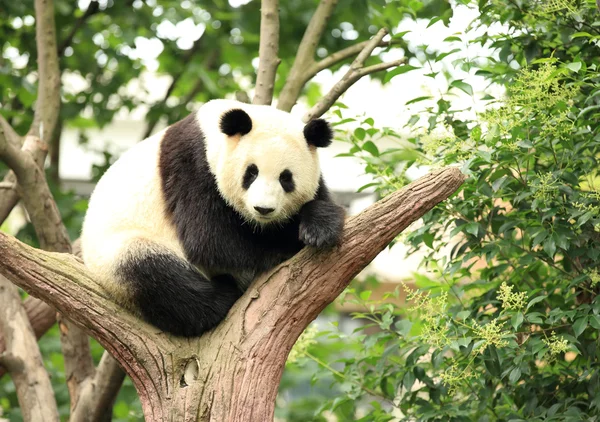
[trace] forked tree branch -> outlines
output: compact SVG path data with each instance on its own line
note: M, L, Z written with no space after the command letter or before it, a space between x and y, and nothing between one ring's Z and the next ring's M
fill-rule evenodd
M389 32L384 28L379 31L363 48L351 65L349 70L345 74L315 106L304 115L303 121L307 122L324 114L344 92L363 76L383 70L396 67L406 62L406 58L399 59L391 62L381 63L366 67L364 67L364 63L376 47L381 43L383 38Z
M225 321L214 330L197 339L184 339L166 335L139 320L112 302L89 276L80 261L71 255L46 252L32 248L5 234L0 233L0 273L31 294L51 303L95 337L121 364L136 385L147 420L192 420L229 421L272 420L277 387L289 351L300 334L325 306L333 301L356 275L405 228L455 191L462 184L464 177L457 168L446 168L432 173L381 200L358 215L347 219L341 246L333 250L323 251L307 248L256 281L235 305Z
M255 86L254 104L270 105L272 101L276 75L278 66L281 63L278 57L279 43L279 4L278 0L261 0L261 7L260 42L259 47L259 64L257 72L257 78Z
M315 62L314 56L320 40L338 2L338 0L321 0L306 29L298 49L296 56L278 100L277 108L286 111L290 111L296 102L304 85L312 76L307 75L307 71Z
M6 350L0 353L0 364L9 372L16 387L20 407L25 421L59 421L57 406L48 374L45 369L37 342L24 309L16 286L0 274L0 325L0 329L4 334L4 339L6 343Z

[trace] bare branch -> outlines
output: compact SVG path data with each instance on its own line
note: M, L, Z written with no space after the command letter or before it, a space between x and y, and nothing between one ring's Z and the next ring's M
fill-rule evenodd
M98 366L95 376L85 386L82 390L80 398L77 403L77 406L71 414L70 418L70 422L77 422L81 421L90 422L108 420L113 419L106 416L108 412L112 413L112 408L125 377L125 373L117 361L109 353L105 351Z
M1 275L0 277L0 330L5 334L6 347L7 351L1 354L0 361L8 370L15 385L20 407L25 421L59 421L57 406L49 377L43 365L41 354L38 347L37 342L22 304L17 288Z
M366 75L384 70L400 66L402 64L406 63L407 59L406 58L402 58L394 61L381 63L362 68L357 71L358 79Z
M39 340L56 321L56 311L44 302L36 298L29 296L23 303L23 308L24 308L36 338ZM0 354L2 354L6 349L3 330L0 330ZM0 366L0 378L6 373Z
M270 105L272 101L276 75L278 66L281 60L278 58L279 40L279 11L278 0L261 0L261 20L260 33L259 56L259 64L257 72L257 78L253 103L257 104Z
M364 49L366 45L371 41L367 40L350 46L333 53L321 60L317 62L310 68L308 72L311 78L321 71L331 67L341 62L342 61L354 56ZM377 47L387 47L396 43L393 41L380 41Z
M103 291L89 276L80 261L68 254L57 254L34 249L0 232L0 272L31 294L51 303L87 330L119 361L137 388L147 420L208 420L223 421L272 420L277 387L288 353L297 338L305 328L389 242L410 224L453 193L465 179L457 168L447 168L432 173L381 200L358 215L347 220L341 247L325 252L307 248L256 281L233 307L228 316L216 329L197 339L184 339L162 334L155 328L140 321L105 297Z
M293 64L278 100L277 108L286 111L290 111L296 102L304 85L311 77L306 71L313 66L315 62L314 58L317 46L339 0L321 0L307 27L300 44Z
M387 33L387 29L381 29L364 47L353 62L347 72L330 90L321 100L304 115L303 121L307 122L322 115L334 104L337 99L357 81L364 76L376 72L398 66L406 62L406 58L386 63L382 63L366 67L363 67L366 60L377 46L381 43L382 39Z
M60 108L60 70L58 61L53 0L35 0L36 28L36 39L38 67L38 91L33 122L29 130L29 135L40 137L44 142L49 139L57 122Z
M78 19L73 27L69 33L65 38L60 44L58 48L57 53L59 57L63 56L65 49L72 44L73 39L75 35L81 28L90 17L98 13L100 9L100 3L96 0L94 0L89 3L88 7L83 15Z
M371 40L369 40L365 46L358 55L352 64L352 67L358 68L363 66L366 60L370 56L373 51L387 34L388 34L388 30L385 28L381 28L375 35Z
M172 93L178 81L183 75L185 71L185 66L192 58L195 53L200 50L201 45L200 41L204 38L200 38L183 58L184 67L182 67L181 71L173 75L173 79L164 96L159 102L155 103L152 107L164 106ZM204 82L202 78L198 78L193 88L185 95L181 101L181 104L189 104L204 86ZM203 63L203 67L207 70L214 70L220 52L216 49L212 49ZM159 119L155 119L148 122L145 130L142 136L141 140L148 138L152 133L154 129L159 122Z

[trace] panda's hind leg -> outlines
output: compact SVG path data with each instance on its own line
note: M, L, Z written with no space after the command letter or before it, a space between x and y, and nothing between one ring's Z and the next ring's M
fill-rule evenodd
M208 279L189 263L167 249L159 247L146 241L138 241L123 257L116 269L118 277L124 283L131 294L132 301L145 320L162 330L176 335L188 337L198 336L216 326L223 320L234 303L241 296L241 292L237 287L233 278L224 276Z

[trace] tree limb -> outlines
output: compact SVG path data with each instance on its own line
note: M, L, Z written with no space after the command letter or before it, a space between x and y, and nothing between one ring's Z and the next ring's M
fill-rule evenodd
M329 68L341 62L342 61L354 56L363 50L370 41L368 40L350 46L333 53L312 65L308 72L311 78L321 71ZM376 47L386 47L400 42L390 41L381 41Z
M183 58L184 65L181 69L181 71L173 75L173 79L164 96L159 102L155 103L152 107L162 106L165 104L172 93L177 83L185 72L185 65L193 57L194 53L200 50L200 42L203 38L202 36L188 52ZM200 91L204 85L202 78L198 78L194 86L186 95L181 102L183 104L188 104ZM203 63L205 69L210 70L214 69L219 55L217 49L213 49ZM153 119L147 123L146 129L143 134L141 140L148 138L151 134L159 121L159 119Z
M90 17L99 12L100 8L100 3L96 0L94 0L89 3L88 7L82 16L77 20L75 24L71 30L65 38L60 44L57 50L58 57L62 57L66 48L72 44L73 39L75 35L81 28Z
M58 115L60 107L60 79L61 75L58 61L53 0L35 0L37 57L38 63L38 91L33 122L27 134L38 137L45 141L49 140L58 119Z
M379 45L383 38L387 33L387 29L381 29L364 47L353 62L347 72L315 106L304 115L303 121L307 122L324 114L346 90L362 77L368 74L398 66L406 62L406 58L404 58L390 62L364 67L365 62L375 48Z
M278 66L281 60L278 58L279 40L279 11L278 0L261 0L261 14L259 56L259 64L257 72L257 78L255 86L254 104L270 105L272 101L276 75Z
M95 376L86 383L82 390L81 397L70 416L70 422L98 422L106 420L111 421L112 409L118 393L125 378L125 374L118 362L109 353L105 351L98 366Z
M1 275L0 277L0 330L5 334L6 351L0 354L0 362L9 372L15 385L20 406L24 421L59 421L57 407L49 376L43 365L41 354L34 334L22 304L17 288Z
M341 246L325 252L306 247L295 256L255 281L217 328L198 339L184 339L166 335L128 313L109 299L98 284L91 279L81 262L71 255L53 253L34 249L5 234L0 233L0 272L31 294L51 303L61 312L69 315L99 341L121 364L136 385L147 420L194 420L229 421L272 420L277 387L289 351L300 334L325 306L333 301L356 275L405 228L451 194L462 184L464 177L457 168L446 168L429 174L381 200L358 215L347 219Z
M290 111L296 102L304 85L310 78L305 71L315 64L314 56L319 42L328 22L331 18L334 9L339 0L321 0L306 29L300 44L293 64L278 100L277 108L286 111Z
M26 313L36 338L39 340L56 321L56 311L46 303L36 298L29 296L23 303L23 307ZM3 332L0 328L0 355L6 350L6 346ZM0 367L0 379L5 374L5 370Z

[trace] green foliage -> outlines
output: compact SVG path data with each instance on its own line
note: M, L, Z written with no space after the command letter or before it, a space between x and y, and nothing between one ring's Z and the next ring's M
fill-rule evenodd
M350 156L361 158L374 182L367 186L385 194L409 182L411 170L456 165L469 177L459 192L427 214L405 237L413 252L426 252L422 265L431 275L415 275L416 289L404 287L388 297L407 296L406 306L397 306L387 301L369 301L369 292L350 288L345 299L364 310L352 315L361 324L351 336L334 327L317 334L318 343L310 345L292 366L316 362L321 368L314 376L327 372L333 375L333 387L343 391L313 411L314 421L331 414L341 420L496 421L566 421L597 420L600 415L600 358L598 346L600 323L600 279L598 265L600 253L600 127L598 123L600 115L600 17L594 1L513 2L479 0L480 19L470 26L484 25L473 43L492 47L491 56L453 62L458 69L467 67L491 82L506 86L506 95L498 100L445 73L448 88L437 96L411 99L410 104L438 101L408 121L409 137L387 130L370 130L373 120L353 121L357 128L347 135ZM451 108L449 98L456 91L488 101L486 113ZM345 352L333 354L323 365L312 357L333 342L346 343ZM499 22L506 27L493 35L484 26ZM337 406L350 402L352 413L341 413ZM459 34L446 41L451 43L461 39ZM337 112L343 124L344 112Z

